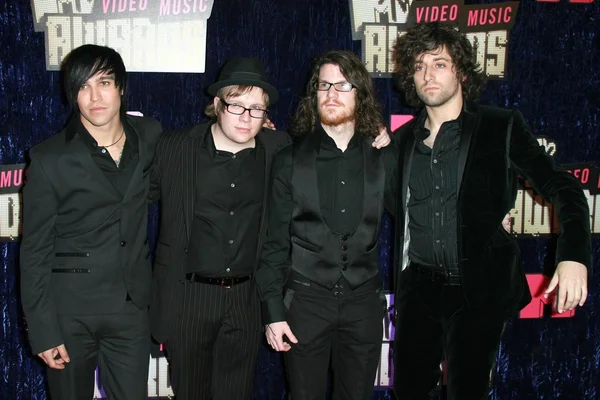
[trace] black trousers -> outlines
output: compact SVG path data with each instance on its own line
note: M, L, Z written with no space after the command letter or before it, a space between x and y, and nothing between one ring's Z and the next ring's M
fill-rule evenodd
M494 366L497 351L506 320L481 309L466 308L462 291L460 285L449 285L421 274L409 266L402 274L395 304L397 312L394 353L394 392L399 400L429 400L438 397L432 397L440 378L440 364L445 356L447 364L447 400L482 400L488 398L491 371Z
M289 284L284 300L288 306L287 321L298 342L285 355L285 359L292 400L318 400L326 398L330 362L333 374L333 399L346 400L362 400L371 399L382 346L384 299L381 295L379 277L373 281L361 288L351 291L345 281L341 282L331 291L309 282L296 283Z
M52 400L88 400L93 398L96 366L100 366L100 381L107 398L117 400L146 400L150 346L150 338L147 309L141 310L132 302L127 301L120 313L104 315L59 315L59 322L70 361L63 370L48 369L48 383Z
M228 288L216 285L186 281L184 285L184 295L182 315L169 335L166 347L172 371L172 385L177 400L241 400L250 399L253 385L255 365L263 332L260 321L259 303L255 287L250 280Z

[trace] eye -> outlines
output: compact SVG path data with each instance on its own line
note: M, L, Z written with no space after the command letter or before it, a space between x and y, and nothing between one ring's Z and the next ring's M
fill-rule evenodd
M435 65L439 68L445 68L445 64L443 63L439 63Z
M423 68L423 66L419 64L420 65L416 65L414 68L415 71L421 71Z
M82 84L79 89L81 91L87 89L89 86L86 84Z

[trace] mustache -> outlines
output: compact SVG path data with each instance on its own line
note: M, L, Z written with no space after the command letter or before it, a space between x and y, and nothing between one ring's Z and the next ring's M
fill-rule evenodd
M344 104L334 99L330 99L332 100L326 100L320 103L321 106L328 104L335 104L341 106L345 105Z

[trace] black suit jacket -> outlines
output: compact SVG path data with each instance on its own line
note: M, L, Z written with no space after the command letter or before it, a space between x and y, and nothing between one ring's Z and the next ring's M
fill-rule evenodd
M182 299L182 288L185 278L185 263L194 213L196 183L203 180L195 167L196 156L211 124L205 123L189 128L162 135L158 142L156 161L152 170L151 179L150 201L160 200L160 227L153 275L152 300L150 308L151 333L158 342L166 341L170 327L181 313ZM290 143L290 138L285 132L262 129L257 136L265 151L265 180L260 228L255 264L255 269L261 248L267 209L267 194L270 188L269 181L272 159L279 150Z
M149 175L157 139L162 129L159 122L150 118L128 116L123 119L123 124L129 124L139 139L139 161L124 196L112 185L94 161L76 129L77 124L71 124L64 130L34 147L30 152L31 162L28 172L28 181L24 189L23 238L21 245L21 294L32 350L36 354L64 343L57 320L60 314L98 315L118 312L123 306L128 293L139 308L147 307L150 299L151 268L147 240L148 209L146 199L149 186Z
M589 208L579 182L565 170L559 167L538 143L519 112L497 108L466 104L463 113L463 124L460 142L458 166L459 187L457 213L459 264L461 283L467 304L476 307L487 307L507 316L512 315L530 302L531 296L521 267L519 247L513 237L501 227L502 219L513 208L517 192L517 174L526 178L536 191L555 206L561 231L557 246L556 263L567 260L579 262L591 268L591 244ZM398 176L398 198L396 214L396 242L397 278L409 261L405 251L410 241L406 226L406 209L410 171L415 144L415 119L395 131L394 140L399 149Z

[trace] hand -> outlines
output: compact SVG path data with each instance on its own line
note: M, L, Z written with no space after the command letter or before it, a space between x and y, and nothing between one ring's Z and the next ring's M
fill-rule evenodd
M379 132L379 134L375 139L372 145L374 147L378 149L385 147L391 143L391 139L389 135L385 126L382 126Z
M298 343L298 341L292 332L287 322L283 321L281 322L277 322L266 325L265 330L265 335L268 343L274 350L288 352L291 348L290 343L284 341L283 335L287 336L287 339L293 343Z
M555 293L554 303L554 307L559 314L565 311L572 311L577 305L582 306L586 301L588 293L587 290L587 269L583 264L572 261L561 261L558 265L554 274L545 292L544 297L548 298L558 287L558 295Z
M39 357L47 364L49 368L56 369L65 369L65 363L69 363L70 359L64 344L58 346L47 350L38 354Z
M264 122L263 125L264 128L266 128L270 129L275 130L276 128L273 122L267 117Z
M509 234L511 231L512 222L511 217L509 212L504 218L502 222L502 226Z

